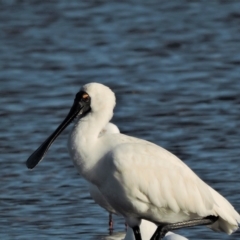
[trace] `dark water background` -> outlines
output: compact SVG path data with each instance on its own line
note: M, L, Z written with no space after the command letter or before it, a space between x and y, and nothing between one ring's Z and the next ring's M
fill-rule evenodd
M8 240L45 239L53 240L64 239L100 239L108 234L108 214L94 203L89 196L85 182L78 174L69 158L66 146L69 127L54 144L44 160L32 171L26 170L25 160L56 127L66 115L72 103L75 94L83 84L94 81L103 83L111 87L117 94L117 105L113 122L117 124L123 133L143 138L161 145L174 153L187 163L198 175L227 198L240 212L240 51L240 1L162 1L158 0L142 1L84 1L0 0L0 164L0 239ZM240 239L240 231L231 236L215 233L205 228L200 227L179 232L191 239ZM124 221L119 217L115 217L115 232L124 231Z

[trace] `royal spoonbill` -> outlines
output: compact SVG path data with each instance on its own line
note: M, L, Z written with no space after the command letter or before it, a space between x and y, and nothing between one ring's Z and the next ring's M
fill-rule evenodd
M91 83L83 86L80 91L76 94L74 102L66 118L60 125L29 158L26 163L28 168L34 168L44 156L53 142L66 127L76 118L75 124L71 132L68 143L69 152L75 166L83 177L88 181L96 185L106 200L114 210L124 217L127 223L133 230L136 240L142 240L139 226L143 218L158 225L157 229L150 240L162 239L168 231L179 228L200 225L206 225L213 230L230 234L238 229L240 221L240 215L226 199L200 179L190 168L174 155L161 147L147 141L122 134L108 134L100 138L99 134L112 117L115 104L115 95L108 87L98 83Z

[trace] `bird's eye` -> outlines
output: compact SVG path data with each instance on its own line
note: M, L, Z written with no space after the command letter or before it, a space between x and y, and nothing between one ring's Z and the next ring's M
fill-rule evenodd
M85 92L82 96L82 100L86 102L89 101L90 98L88 94L86 93Z

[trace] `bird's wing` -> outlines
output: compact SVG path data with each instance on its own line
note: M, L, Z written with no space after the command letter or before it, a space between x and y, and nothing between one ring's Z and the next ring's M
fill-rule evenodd
M147 142L138 142L136 143L127 143L118 145L111 153L111 158L113 162L115 179L122 185L126 195L129 195L129 198L137 199L155 208L161 209L159 208L169 209L174 212L184 211L187 215L193 213L199 216L205 216L209 214L213 208L214 200L207 184L206 184L186 165L179 159L177 157L166 150L154 144Z

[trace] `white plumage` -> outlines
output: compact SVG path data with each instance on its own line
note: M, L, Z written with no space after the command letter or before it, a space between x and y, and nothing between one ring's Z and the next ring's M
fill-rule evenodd
M103 208L107 210L109 213L109 221L111 221L110 225L112 222L112 215L111 215L112 213L117 214L116 212L110 205L106 200L97 187L98 186L96 186L90 182L88 182L88 186L90 194L94 201ZM110 134L115 134L120 133L119 129L118 128L115 124L109 122L101 131L99 134L99 137L102 137L103 135Z
M91 196L98 205L107 210L110 214L112 213L116 214L116 212L109 204L101 193L96 186L89 182L88 184L89 186L89 191ZM157 227L156 224L150 222L145 220L142 220L140 227L141 234L142 238L142 240L149 240L155 231ZM120 131L116 125L112 123L109 122L100 133L99 136L100 137L107 134L113 134L120 133ZM186 240L188 239L178 234L174 234L173 232L168 232L164 238L162 239L165 240ZM131 228L127 228L127 232L125 237L124 240L135 240L134 234ZM110 240L110 238L116 240L116 237L112 236L112 237L106 239ZM122 240L122 235L118 238Z
M107 210L109 213L113 213L116 214L116 212L109 204L101 193L95 185L90 182L88 182L89 191L91 196L95 202L103 208ZM108 122L104 128L103 128L99 134L99 138L103 136L103 135L110 134L115 134L120 133L119 129L118 128L115 124Z
M114 94L108 87L95 83L85 85L81 90L85 92L91 97L91 111L83 118L76 122L69 139L69 151L75 165L79 172L90 182L97 186L113 209L125 217L127 224L132 227L140 224L142 218L157 223L174 223L192 219L205 217L210 215L219 216L219 220L210 226L213 230L225 232L230 234L237 229L240 221L240 217L229 202L205 183L186 165L174 155L166 150L150 142L121 134L109 134L98 138L99 133L112 117L115 104L115 98Z
M141 239L138 229L142 219L148 220L157 224L167 224L183 222L183 221L201 219L210 215L217 216L216 221L208 227L216 231L224 232L230 234L238 229L240 221L240 215L227 200L200 179L190 168L174 155L166 150L150 142L122 134L106 134L98 137L102 130L113 116L113 111L115 104L115 95L109 88L101 84L95 83L91 83L82 87L81 91L77 93L73 105L64 121L60 125L27 160L27 164L28 168L34 168L42 159L53 142L62 131L76 118L78 118L69 137L68 146L69 152L75 166L84 178L96 186L112 209L124 217L128 225L133 228L136 238ZM206 222L210 222L209 218Z

